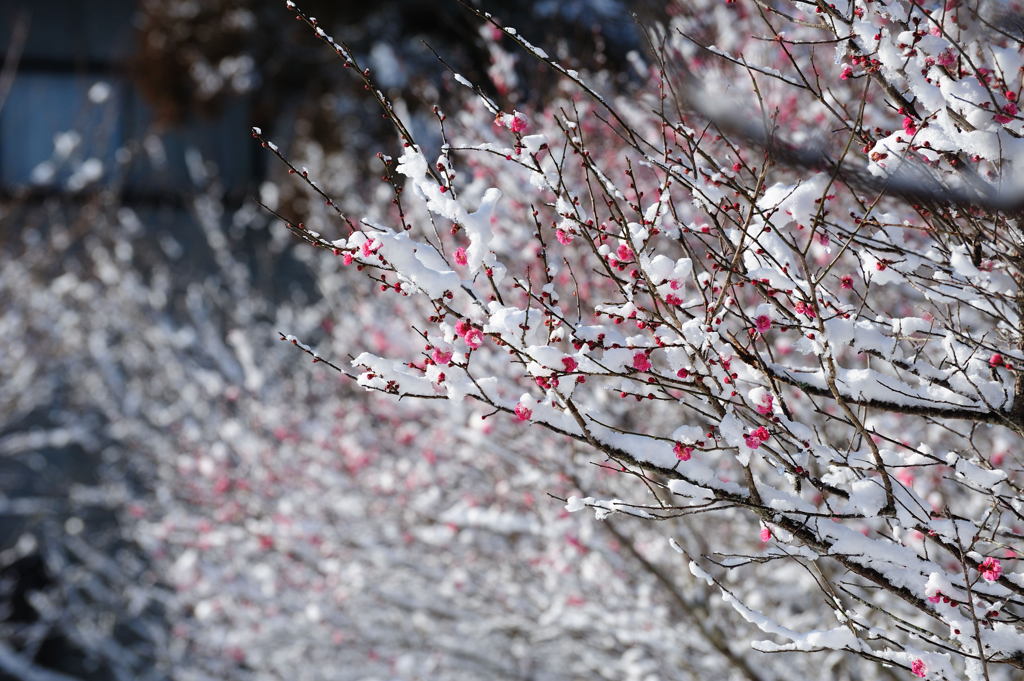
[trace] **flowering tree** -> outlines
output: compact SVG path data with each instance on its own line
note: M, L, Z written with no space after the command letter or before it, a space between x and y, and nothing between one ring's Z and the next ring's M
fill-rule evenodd
M260 197L301 241L266 226L253 204L226 215L214 188L190 203L203 240L183 250L169 235L143 234L136 213L115 205L93 210L88 235L56 224L8 258L0 276L0 322L13 342L3 361L5 414L31 414L49 404L61 426L89 413L96 426L46 431L53 442L101 434L104 495L80 493L78 503L113 503L146 561L103 561L89 550L91 527L73 523L57 545L73 547L92 571L60 572L66 552L50 551L63 602L43 620L131 679L143 665L101 635L125 620L146 643L155 674L178 678L457 678L1011 679L1024 667L1019 576L1021 406L1017 179L1021 42L1006 3L696 1L671 5L633 65L640 82L626 92L611 74L577 72L481 12L496 91L515 86L515 61L535 60L562 78L543 105L517 112L459 74L451 77L465 98L411 119L377 87L376 74L311 16L287 4L357 77L396 130L396 152L378 157L384 182L328 174L355 163L342 153L279 149L259 128L254 133L312 199L306 215L290 215L273 184ZM28 679L35 628L15 631L0 661ZM209 260L215 273L186 280L180 274L190 260ZM234 235L241 231L271 257L246 258ZM52 271L52 253L65 255L59 276Z
M455 125L436 109L442 145L434 161L349 50L289 1L288 6L359 75L394 125L404 149L398 158L381 158L394 195L392 212L359 219L337 209L341 239L288 220L290 231L367 275L381 295L409 299L408 334L421 345L354 353L350 362L328 356L289 334L285 338L368 389L398 397L472 404L556 440L577 443L603 462L644 482L630 501L589 494L568 497L565 508L656 520L691 572L771 638L753 645L761 651L847 652L926 678L1003 679L1024 666L1020 580L1012 572L1020 529L1018 438L1024 430L1021 358L1018 166L1021 39L1001 4L946 2L796 2L690 2L650 35L649 93L613 98L599 74L583 77L480 11L495 40L508 40L565 77L564 96L535 112L504 111L463 77L453 76L481 97L460 111ZM721 530L697 541L678 519L696 515ZM279 150L255 128L254 136L277 154Z
M367 398L325 372L295 372L295 355L280 347L273 330L287 327L332 355L362 344L382 353L403 347L412 298L393 297L388 307L373 299L374 284L279 232L263 245L284 271L261 272L229 233L242 225L257 239L267 226L253 204L225 217L216 194L203 194L191 203L201 239L184 247L155 224L142 231L137 211L118 205L93 204L89 230L84 236L53 211L45 234L27 230L23 244L11 245L0 285L7 304L0 319L12 342L4 358L5 408L13 417L48 412L52 421L0 440L6 455L24 455L50 446L103 452L97 484L71 486L66 510L28 493L9 507L45 518L4 560L39 551L54 586L32 588L27 598L37 617L27 621L4 612L3 670L21 678L59 681L80 677L71 669L58 676L38 652L50 640L68 639L90 669L107 678L397 678L654 678L667 670L680 677L769 678L734 634L739 620L685 576L657 528L583 523L543 495L571 496L583 488L609 496L627 492L618 468L588 466L586 451L546 437L524 437L519 420L490 418L470 402L437 410L432 404ZM315 302L287 283L297 268L319 284ZM189 260L216 263L208 275L184 277ZM96 518L97 510L119 514L122 530ZM836 678L856 678L857 666L843 665ZM282 290L267 294L261 276L280 283ZM61 254L59 275L54 274L53 253Z

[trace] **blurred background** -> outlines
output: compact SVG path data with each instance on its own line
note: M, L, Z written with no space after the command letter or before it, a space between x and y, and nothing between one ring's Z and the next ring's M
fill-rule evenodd
M0 348L0 678L54 681L69 679L230 678L257 670L243 653L220 640L217 650L237 650L217 663L181 666L195 642L182 632L182 613L154 562L164 558L167 546L150 544L138 527L164 526L181 499L160 468L189 441L218 442L218 435L192 433L224 423L210 394L232 396L232 382L245 385L253 400L247 427L273 418L260 411L276 369L264 367L263 383L246 363L246 348L232 330L271 339L282 316L310 334L324 333L330 320L301 316L324 298L310 254L254 203L257 198L290 216L316 213L316 203L248 133L255 124L349 208L363 208L358 188L377 151L393 151L394 139L356 79L277 0L0 0L0 332L6 340ZM532 62L494 50L478 20L453 0L381 0L371 3L306 0L300 5L372 67L380 85L428 139L431 106L450 97L454 85L439 57L482 87L506 110L526 107L556 85L548 72ZM626 3L610 0L493 1L479 3L574 68L604 70L628 83L629 54L640 46ZM278 377L307 370L291 353L280 353Z

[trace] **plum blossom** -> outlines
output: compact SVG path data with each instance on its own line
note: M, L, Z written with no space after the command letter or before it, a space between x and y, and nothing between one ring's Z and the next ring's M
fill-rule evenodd
M516 416L518 421L528 421L532 416L532 410L521 403L519 403L514 407L514 412Z
M648 352L638 352L633 355L632 364L633 368L639 371L649 371L652 367L652 365Z
M806 303L799 299L794 305L794 311L798 314L802 314L810 319L814 319L816 316L815 308L810 304Z
M995 581L999 579L1002 573L1002 566L1000 561L993 557L987 557L981 564L981 576L987 581Z
M368 257L378 250L382 244L379 240L370 238L362 243L361 250L363 256Z
M508 126L511 131L517 133L525 133L528 127L528 122L526 116L516 110Z
M757 449L766 441L770 438L770 434L767 428L762 426L754 430L748 435L744 437L745 444L751 449Z
M473 349L476 349L480 347L483 341L483 334L478 328L472 328L468 330L463 338L468 346Z
M677 459L681 461L687 461L691 459L693 450L693 446L686 446L678 442L674 444L673 452Z
M919 659L915 659L912 663L911 668L911 673L915 676L921 678L925 678L927 674L927 668L923 660Z
M529 125L527 117L522 113L515 110L513 114L502 113L498 113L495 119L495 124L506 128L515 133L523 133L527 131Z
M755 407L757 412L762 415L769 415L773 413L773 407L774 397L772 394L765 392L762 396L760 401Z

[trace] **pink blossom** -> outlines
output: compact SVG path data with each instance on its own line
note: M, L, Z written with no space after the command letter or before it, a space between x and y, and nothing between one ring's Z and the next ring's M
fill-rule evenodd
M453 354L451 351L444 351L436 347L433 350L431 357L434 362L439 365L446 365L450 364Z
M772 323L771 316L764 314L757 316L755 320L755 328L757 332L763 334L770 330Z
M995 581L1000 578L1002 571L1002 567L1000 561L997 559L992 557L988 557L981 563L981 576L987 581Z
M532 410L527 407L521 403L519 403L514 407L514 412L517 417L518 421L525 421L529 420L532 416Z
M483 333L478 329L472 328L466 332L464 339L468 346L473 349L479 348L481 346L483 339Z
M556 239L563 245L567 245L571 242L573 238L572 234L561 229L556 229Z
M852 275L847 274L840 277L841 288L846 289L853 289L854 285Z
M472 327L470 323L461 319L455 322L455 330L456 334L460 337L464 337L467 333Z
M561 361L566 372L574 372L578 365L577 361L574 357L562 357Z
M528 121L525 115L517 111L514 114L508 126L511 131L515 133L521 133L526 132L528 125Z
M772 537L772 533L770 529L766 526L761 528L760 533L760 537L761 541L766 543L770 541Z
M773 404L774 398L772 394L765 393L760 402L756 407L757 412L762 415L767 415L773 413Z
M652 365L650 361L649 356L646 352L639 352L634 354L632 364L634 368L640 371L647 371L651 369Z
M944 67L952 66L955 62L956 58L952 50L948 49L940 53L936 59L938 64Z
M912 136L917 133L917 128L914 123L913 119L908 116L903 118L902 125L904 130L907 134Z
M464 266L468 264L468 261L465 248L459 246L454 252L453 257L456 263L461 266Z
M915 659L911 666L911 673L916 676L920 678L924 678L927 673L927 668L923 660L919 659Z
M850 78L853 74L853 70L851 66L845 65L842 70L840 77L841 80L846 80Z
M1014 116L1019 113L1017 105L1012 100L1002 107L1002 113L996 115L994 118L997 123L1004 124L1011 122Z
M994 353L990 358L988 362L990 366L994 368L1003 364L1004 360L1003 356L999 353Z
M744 438L745 444L751 449L757 449L762 443L770 438L770 434L767 428L763 426L756 429Z
M683 461L687 461L691 459L693 447L689 446L685 446L677 442L673 448L673 452L678 460Z
M624 244L618 246L616 253L617 257L620 262L627 262L633 259L634 253L630 247Z
M343 265L350 265L353 261L354 258L352 252L345 252L342 259Z
M794 306L794 311L799 314L803 314L810 319L814 319L816 317L816 313L813 307L809 304L805 303L802 301L797 301Z
M379 249L382 243L373 239L369 239L363 242L361 249L362 255L365 257L372 255L375 251Z

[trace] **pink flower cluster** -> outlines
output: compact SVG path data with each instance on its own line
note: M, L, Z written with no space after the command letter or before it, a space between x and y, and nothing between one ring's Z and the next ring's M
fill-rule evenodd
M919 659L915 659L911 666L911 673L915 676L920 678L924 678L927 674L927 668L923 660Z
M771 437L767 427L761 426L749 434L744 439L746 446L752 449L756 449Z
M507 128L515 133L524 133L528 128L529 123L525 115L520 112L516 111L512 114L498 113L495 119L495 124Z
M769 415L773 413L773 408L774 396L769 393L764 393L761 398L760 403L756 405L757 412L762 415Z
M994 120L1002 125L1011 122L1019 111L1015 103L1011 101L1002 107L1002 113L995 115Z
M639 371L648 371L653 367L647 352L638 352L634 354L632 364L635 369Z
M521 403L519 403L514 407L514 412L516 416L519 421L528 421L532 416L532 410L527 407Z
M794 305L794 311L798 314L802 314L810 319L814 319L816 316L815 308L810 304L806 303L803 301L797 301Z
M693 446L684 446L683 444L676 442L673 448L673 452L678 460L683 461L687 461L691 459L693 450Z
M473 326L468 322L464 320L459 320L455 325L455 330L457 335L462 338L471 349L476 349L481 346L483 339L483 335L481 331Z
M1002 573L1002 565L998 559L991 557L987 557L981 564L981 576L987 581L995 581L999 579Z
M951 49L947 49L938 55L936 61L940 66L949 67L955 64L956 57Z
M380 241L371 238L363 242L361 249L362 254L364 257L368 257L378 250L383 245Z

